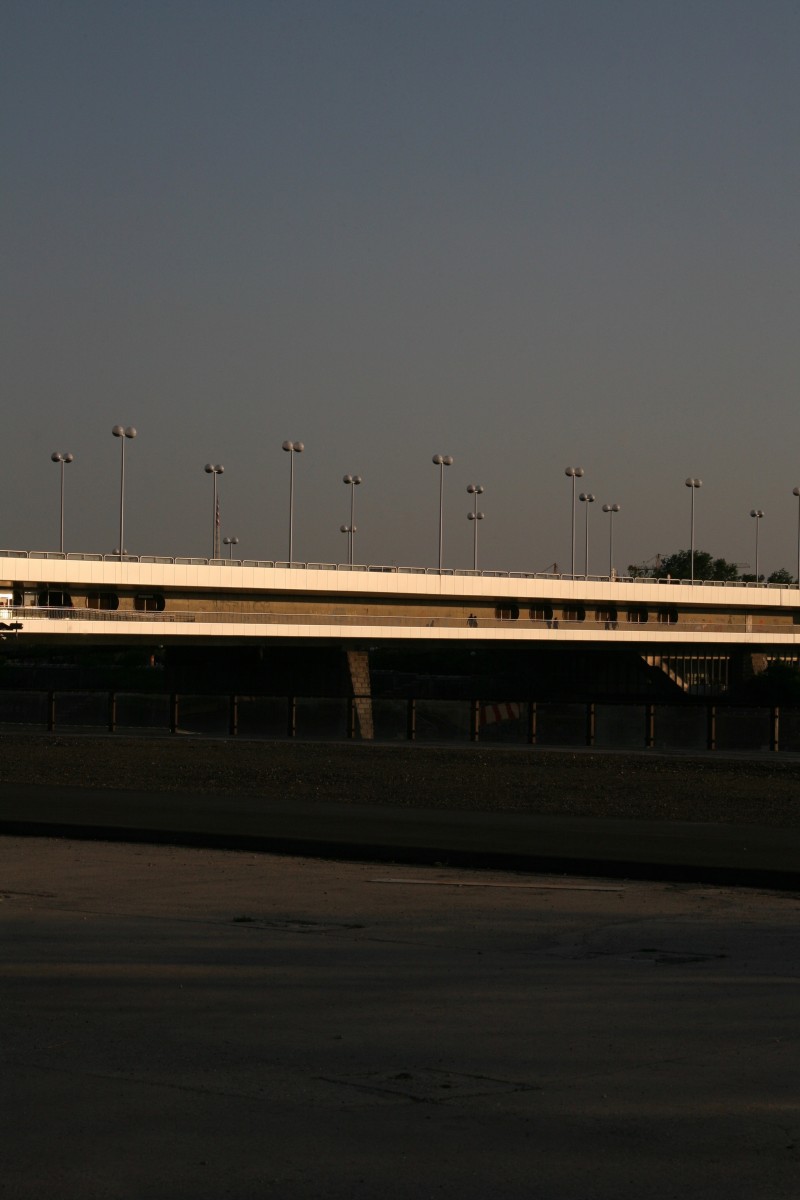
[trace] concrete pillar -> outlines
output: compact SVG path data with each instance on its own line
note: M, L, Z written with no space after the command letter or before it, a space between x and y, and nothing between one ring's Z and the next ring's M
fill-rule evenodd
M357 649L347 649L347 659L355 709L361 738L365 740L372 740L374 736L374 730L370 672L369 667L369 654L367 650Z

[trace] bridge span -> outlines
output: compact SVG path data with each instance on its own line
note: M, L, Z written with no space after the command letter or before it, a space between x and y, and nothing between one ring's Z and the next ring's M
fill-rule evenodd
M144 557L0 551L0 633L28 642L165 643L206 644L299 643L526 643L637 647L644 653L680 646L703 650L735 648L794 655L800 646L800 591L797 586L760 585L493 572L439 571L433 569Z

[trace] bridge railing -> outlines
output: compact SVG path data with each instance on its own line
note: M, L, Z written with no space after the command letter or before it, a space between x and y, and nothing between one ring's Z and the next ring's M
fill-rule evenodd
M233 569L250 568L272 570L328 571L342 573L382 573L427 575L464 578L487 578L602 583L656 584L662 586L684 586L725 588L800 589L800 582L789 584L765 581L680 579L642 576L530 572L495 570L479 570L374 564L346 564L222 558L209 558L197 556L166 556L47 551L0 549L0 558L63 561L75 561L164 565L212 566Z
M161 611L139 611L131 609L97 609L48 606L16 607L7 610L9 624L22 622L28 632L32 623L43 625L57 621L73 623L98 622L111 625L138 624L195 624L235 626L325 626L384 629L468 629L478 637L481 631L510 630L542 630L582 632L602 637L622 633L650 633L659 638L669 634L669 641L679 640L681 635L695 633L707 634L720 633L738 634L751 633L781 634L800 640L800 626L783 622L746 619L726 621L701 620L657 621L595 620L578 621L521 617L514 619L481 616L377 614L281 611L258 612L165 610Z

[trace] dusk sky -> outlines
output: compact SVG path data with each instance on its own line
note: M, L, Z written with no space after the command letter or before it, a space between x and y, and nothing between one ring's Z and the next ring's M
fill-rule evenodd
M469 482L482 483L479 566L515 570L570 569L571 486L564 467L582 465L591 493L591 571L608 565L607 501L621 504L614 531L617 567L689 545L689 475L704 480L696 499L697 546L737 562L754 562L754 508L762 508L760 568L796 567L800 473L800 5L794 0L32 0L5 0L0 9L4 404L0 547L58 549L58 449L76 455L66 472L66 549L112 552L117 542L119 449L112 425L135 425L139 436L126 447L126 544L131 554L202 555L211 547L212 487L204 463L224 463L220 492L223 534L237 534L244 558L283 559L287 554L289 460L280 443L300 438L307 450L295 459L295 558L346 562L347 472L358 472L356 561L436 566L439 474L433 453L455 457L445 474L444 566L472 566ZM578 563L583 561L583 505L578 508Z

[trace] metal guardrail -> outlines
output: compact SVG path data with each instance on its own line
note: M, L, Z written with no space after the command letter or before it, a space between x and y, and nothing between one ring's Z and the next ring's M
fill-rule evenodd
M554 619L521 618L510 620L496 617L412 616L385 616L376 614L306 612L194 612L177 610L156 612L129 610L78 609L37 606L33 607L15 607L9 610L11 621L42 624L54 621L120 623L189 623L229 625L302 625L382 628L468 628L478 636L481 630L516 629L580 630L602 634L651 630L659 634L708 633L779 633L800 639L800 625L772 622L733 621L729 622L695 621L659 622L588 620L584 622Z
M726 581L635 576L506 571L494 570L443 569L424 567L375 564L357 564L307 563L266 560L191 557L175 556L125 555L75 552L0 550L0 558L39 560L153 564L151 565L189 565L223 567L233 569L245 567L258 569L331 571L342 573L362 572L428 575L464 578L486 578L583 582L641 584L673 586L757 588L771 590L800 590L800 583L787 584L738 580Z

